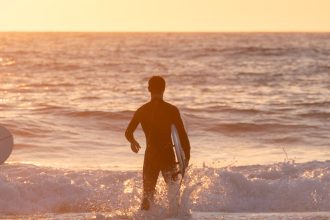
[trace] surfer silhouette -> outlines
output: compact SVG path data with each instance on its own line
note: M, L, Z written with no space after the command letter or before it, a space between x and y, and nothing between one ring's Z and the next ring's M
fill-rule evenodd
M173 148L171 136L171 125L174 124L178 131L184 153L188 164L190 157L190 143L181 118L178 108L163 100L163 96L165 89L165 80L159 76L152 76L148 82L148 89L151 95L151 100L137 109L127 128L125 135L131 146L131 150L137 154L141 147L134 137L133 133L139 124L141 125L146 137L146 147L143 168L143 196L141 206L141 210L149 210L151 200L152 202L155 191L155 188L160 171L164 179L168 186L175 183L177 180L178 170L176 165L175 154Z

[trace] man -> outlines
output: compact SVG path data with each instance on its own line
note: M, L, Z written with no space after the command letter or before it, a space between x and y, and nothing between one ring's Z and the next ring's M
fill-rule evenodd
M174 124L177 128L181 142L186 158L188 164L190 157L190 143L181 118L178 108L164 101L163 96L165 89L165 80L159 76L152 76L148 83L148 89L151 95L151 101L141 106L135 113L127 128L125 135L127 139L131 144L131 148L134 153L138 153L139 149L141 148L138 142L134 139L133 133L140 122L146 137L146 148L143 167L143 197L141 207L142 210L148 210L150 206L150 202L153 198L159 173L162 172L162 175L165 181L168 185L176 181L178 172L171 138L171 125Z

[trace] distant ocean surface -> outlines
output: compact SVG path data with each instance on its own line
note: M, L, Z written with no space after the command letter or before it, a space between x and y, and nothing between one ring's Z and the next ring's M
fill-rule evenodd
M15 148L6 165L0 166L0 216L9 214L34 216L41 213L61 213L76 212L83 213L104 212L108 218L143 218L136 215L141 195L141 171L145 146L144 137L140 127L135 135L144 149L137 155L132 153L123 133L135 109L149 100L147 82L151 75L161 75L168 81L164 99L180 108L192 143L191 167L184 186L186 198L184 202L185 206L194 211L220 212L301 212L330 211L330 33L0 33L0 124L6 127L14 134ZM164 182L157 189L159 205L163 203Z

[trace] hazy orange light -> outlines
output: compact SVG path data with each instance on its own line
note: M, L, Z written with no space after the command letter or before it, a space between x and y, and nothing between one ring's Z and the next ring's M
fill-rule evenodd
M326 0L46 0L0 0L0 31L330 31L330 1Z

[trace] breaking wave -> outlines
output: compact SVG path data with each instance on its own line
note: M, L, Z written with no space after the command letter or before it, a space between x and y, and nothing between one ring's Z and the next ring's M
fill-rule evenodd
M201 211L253 212L330 211L330 161L321 162L315 161L297 164L292 161L268 165L255 165L235 167L214 168L206 166L202 168L190 168L181 188L181 206L188 210ZM40 167L32 165L14 164L0 166L1 171L0 178L0 213L5 214L56 213L81 212L120 212L134 215L138 212L142 190L141 172L137 171L76 170L68 170ZM160 179L155 200L155 209L160 209L168 204L165 197L165 183Z

